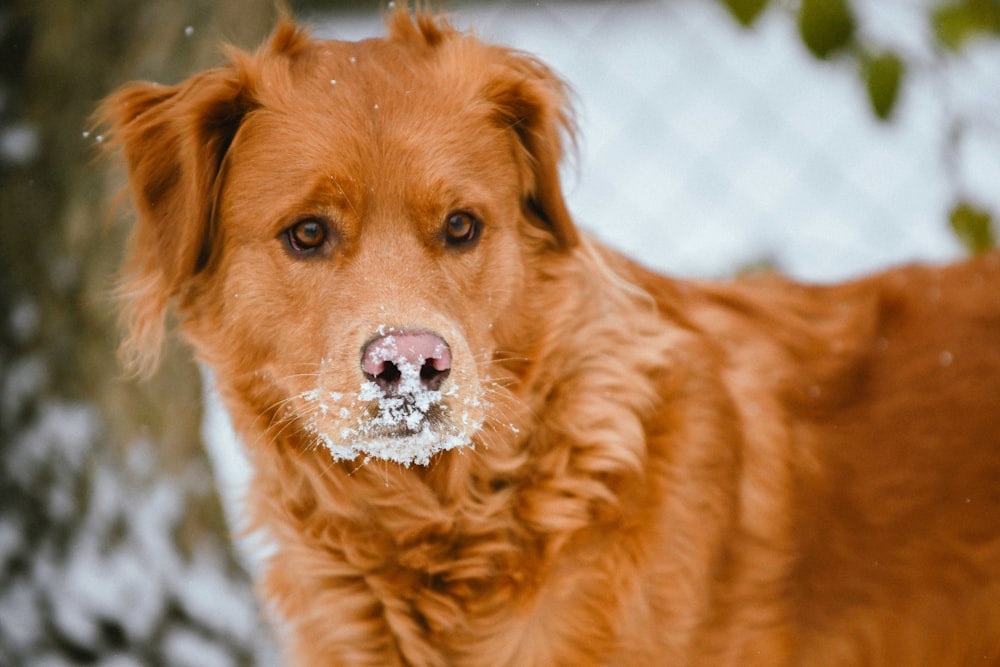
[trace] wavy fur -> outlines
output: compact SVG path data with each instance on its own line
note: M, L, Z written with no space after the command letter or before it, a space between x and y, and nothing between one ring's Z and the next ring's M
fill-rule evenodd
M561 194L558 167L573 128L566 87L544 64L526 54L481 42L432 16L399 8L387 17L389 37L355 44L317 41L287 21L257 54L230 51L230 63L170 87L134 83L108 98L101 109L126 157L138 218L126 267L126 315L133 349L156 350L169 304L175 304L182 332L214 374L256 470L246 510L277 544L261 587L287 629L289 662L299 665L1000 665L1000 277L997 254L947 268L907 267L841 286L809 287L770 277L723 283L682 282L651 273L575 229ZM334 458L323 444L368 414L358 398L360 349L378 331L413 327L434 331L449 342L453 363L440 413L481 425L464 448L436 454L427 467ZM484 223L475 245L447 246L440 223L454 210L475 213ZM321 222L328 238L308 257L288 245L288 230L302 220Z

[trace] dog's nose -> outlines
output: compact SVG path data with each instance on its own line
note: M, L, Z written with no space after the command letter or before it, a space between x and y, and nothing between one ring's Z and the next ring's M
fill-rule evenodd
M445 340L436 334L425 332L402 332L380 336L368 342L363 348L361 362L362 370L368 378L378 384L386 395L414 394L422 390L437 391L451 370L451 351Z

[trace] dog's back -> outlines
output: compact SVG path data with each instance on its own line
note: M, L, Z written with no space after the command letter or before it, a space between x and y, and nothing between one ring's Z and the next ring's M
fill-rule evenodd
M769 545L769 565L785 547L784 587L793 640L779 650L809 665L881 664L916 665L1000 664L1000 254L994 252L978 259L941 268L906 267L844 285L805 287L772 276L683 291L687 303L679 308L699 332L716 343L744 434L744 520L780 538ZM659 279L635 274L672 309L678 309L676 294Z
M849 391L826 407L818 396L815 413L804 420L805 436L798 444L803 462L796 524L802 550L799 570L804 628L815 641L815 652L838 664L870 662L889 664L987 664L1000 659L1000 256L994 254L982 260L941 269L908 268L865 281L874 290L878 313L866 349L861 350ZM857 645L832 637L871 637L863 655ZM881 648L876 629L901 640Z

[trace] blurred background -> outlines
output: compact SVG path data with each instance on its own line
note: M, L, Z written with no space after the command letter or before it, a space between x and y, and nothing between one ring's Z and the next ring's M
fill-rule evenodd
M144 382L123 377L115 358L114 280L129 222L128 205L116 206L124 176L100 156L103 137L88 121L98 99L129 79L172 83L219 61L222 41L253 49L269 32L278 14L271 0L8 0L0 5L0 665L65 665L205 667L279 664L264 613L254 602L246 558L229 541L245 471L219 409L205 399L202 377L181 344L172 344L160 373ZM582 227L647 264L675 275L724 278L742 272L773 268L810 282L845 279L899 262L951 260L993 245L1000 197L1000 0L652 0L628 2L507 2L440 2L457 26L539 55L573 85L580 134L579 149L563 169L570 206ZM381 2L291 2L291 12L325 38L354 39L381 34Z

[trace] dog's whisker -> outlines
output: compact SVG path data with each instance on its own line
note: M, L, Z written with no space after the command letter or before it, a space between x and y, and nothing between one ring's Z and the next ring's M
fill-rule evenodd
M284 409L298 398L298 396L292 395L275 401L262 410L259 414L262 416L268 413L272 413L272 421L285 413Z
M286 432L294 426L296 419L295 417L289 417L280 422L269 424L268 429L260 433L255 444L260 444L265 438L272 440L277 440L286 434Z

